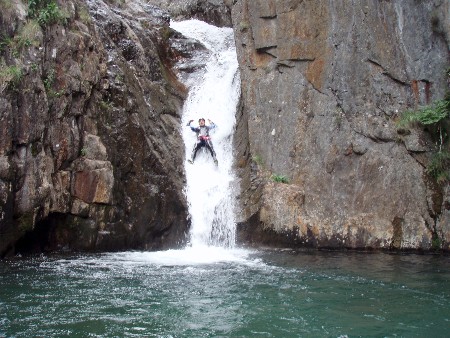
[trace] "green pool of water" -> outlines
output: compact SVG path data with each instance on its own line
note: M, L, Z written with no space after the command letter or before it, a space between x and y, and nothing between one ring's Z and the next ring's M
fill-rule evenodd
M439 337L448 337L450 332L450 261L448 256L359 253L226 250L206 250L200 252L174 251L154 253L138 252L62 257L44 257L0 261L0 337Z

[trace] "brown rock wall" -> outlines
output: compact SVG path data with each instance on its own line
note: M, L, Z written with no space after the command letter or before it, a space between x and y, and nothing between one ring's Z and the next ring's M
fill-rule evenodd
M94 161L85 159L84 161L89 161L92 163L88 165L83 165L83 171L74 171L73 173L71 195L89 204L96 203L111 204L112 200L112 194L114 183L113 167L109 161Z
M33 250L110 250L173 247L183 242L188 224L184 196L182 192L184 176L182 164L183 155L179 130L179 116L185 92L172 73L168 38L172 35L166 12L139 1L129 2L125 4L93 0L83 1L57 1L64 18L41 26L26 16L26 5L16 1L7 12L0 12L0 26L2 37L9 37L10 44L0 51L0 256ZM25 27L32 27L34 32L26 44L18 46Z

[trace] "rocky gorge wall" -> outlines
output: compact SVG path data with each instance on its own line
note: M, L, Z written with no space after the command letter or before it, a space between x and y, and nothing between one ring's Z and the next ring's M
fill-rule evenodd
M171 70L171 57L178 57L168 44L171 36L168 13L145 2L99 1L57 1L57 9L48 1L35 1L34 16L30 14L29 2L14 0L0 0L1 56L0 74L0 256L16 254L22 252L38 252L56 250L93 250L152 249L177 246L184 242L188 225L186 200L183 194L184 174L182 163L184 156L180 131L180 113L186 91Z
M450 10L448 1L389 1L367 0L358 2L310 0L237 0L228 2L231 8L242 81L242 102L236 139L237 161L241 178L242 210L239 236L242 241L255 244L320 247L325 248L450 249L450 197L448 183L438 184L426 171L436 146L428 132L419 127L399 128L397 122L403 112L442 99L449 89L448 81L450 28ZM272 181L271 175L289 180L289 185Z
M450 249L450 191L448 183L439 184L426 172L437 146L430 132L416 125L401 129L397 123L403 111L442 99L448 90L450 11L448 1L386 1L366 0L362 2L309 0L90 0L56 1L60 10L56 18L46 16L30 18L25 0L0 0L0 225L0 257L26 251L152 249L176 247L185 242L189 223L185 198L180 113L187 90L177 80L175 63L183 59L188 68L199 66L194 59L190 64L191 51L203 48L194 41L187 40L169 28L170 19L198 18L219 26L234 26L242 83L242 97L236 125L235 150L240 189L238 239L244 244L323 248ZM270 177L288 178L289 184L276 182Z

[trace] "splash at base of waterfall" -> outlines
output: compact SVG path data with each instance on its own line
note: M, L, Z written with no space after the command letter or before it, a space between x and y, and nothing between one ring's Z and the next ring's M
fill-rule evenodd
M189 247L182 250L171 250L152 252L126 252L122 254L123 260L138 263L153 264L161 266L189 266L204 265L220 263L234 263L247 265L250 264L257 264L259 261L249 257L256 252L246 249L240 249L236 248L232 249L220 247L198 245L194 247Z
M186 176L187 182L185 191L191 219L190 246L194 248L208 246L216 246L230 248L235 246L235 205L236 193L233 188L235 177L232 168L233 161L232 144L236 111L240 94L240 83L233 32L232 28L219 28L197 20L190 20L181 22L172 22L171 27L189 38L197 40L205 46L209 53L202 51L204 67L198 67L199 70L190 75L184 80L189 89L189 94L183 109L182 133L185 144L186 158L190 157L192 149L196 141L196 136L186 124L193 119L193 126L197 126L199 118L210 119L217 125L210 133L218 161L218 166L215 166L210 153L199 150L194 164L186 163Z

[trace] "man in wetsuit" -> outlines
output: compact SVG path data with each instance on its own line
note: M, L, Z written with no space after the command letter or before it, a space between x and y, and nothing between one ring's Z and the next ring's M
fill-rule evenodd
M215 164L217 165L218 163L214 149L209 135L209 131L217 126L208 118L209 126L205 126L205 119L200 117L199 122L199 127L194 127L190 124L195 120L190 120L187 125L197 134L197 140L192 150L191 157L188 161L192 164L194 162L197 152L200 148L205 146L210 152L213 158Z

